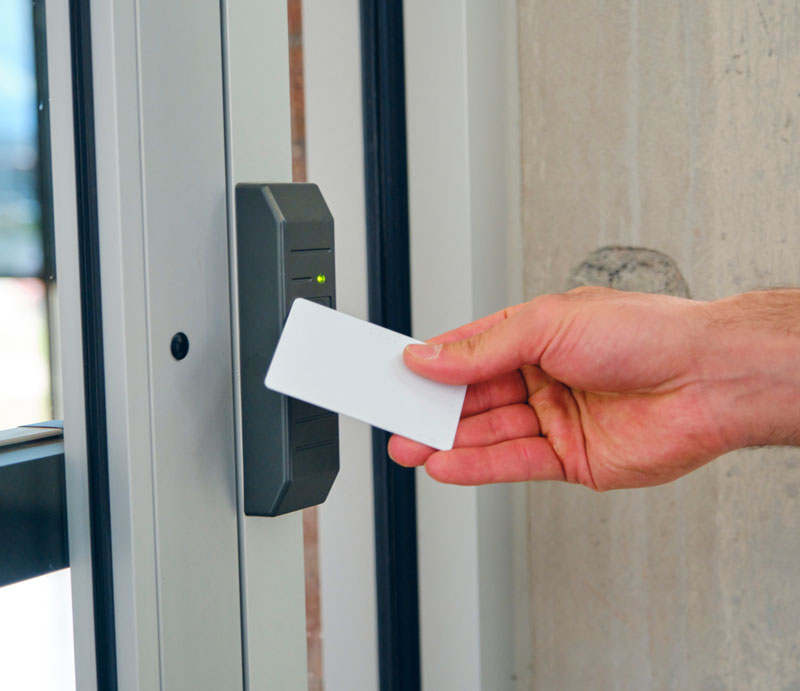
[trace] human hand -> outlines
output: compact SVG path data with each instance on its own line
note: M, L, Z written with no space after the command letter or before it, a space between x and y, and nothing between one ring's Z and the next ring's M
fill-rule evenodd
M777 356L800 355L796 341L775 337L775 347L752 352L752 326L744 316L747 310L734 300L707 303L658 295L625 293L599 288L583 288L564 294L543 296L467 325L404 352L406 366L423 376L449 384L469 384L453 450L438 451L396 435L389 440L389 455L402 466L424 466L435 480L463 485L532 480L565 480L600 490L649 486L671 481L734 448L763 441L758 434L762 423L751 409L766 402L762 370ZM778 397L798 404L799 382L784 387L777 366L767 376L779 388ZM787 443L770 437L766 443Z

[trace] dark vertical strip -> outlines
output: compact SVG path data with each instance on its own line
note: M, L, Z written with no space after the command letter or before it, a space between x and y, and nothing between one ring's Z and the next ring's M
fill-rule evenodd
M88 0L70 0L70 31L71 35L78 227L86 426L88 465L96 659L98 689L113 691L117 690L117 679L112 564L105 387L102 319L95 135L94 126L90 7Z
M408 335L411 329L408 205L402 0L361 0L361 30L369 295L370 321ZM389 434L373 429L373 454L380 687L382 691L413 691L420 688L420 660L415 481L414 471L397 466L388 459L386 448Z
M40 225L42 237L43 259L42 277L48 284L55 279L55 246L52 201L52 177L51 172L49 98L46 41L46 29L44 4L41 0L33 3L32 9L33 15L35 64L37 90L38 152L37 171L40 211Z

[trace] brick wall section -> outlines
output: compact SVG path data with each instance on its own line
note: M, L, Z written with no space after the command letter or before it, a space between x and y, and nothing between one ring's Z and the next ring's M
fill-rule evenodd
M291 117L292 149L293 181L298 182L306 182L305 139L303 58L302 25L301 0L288 0L289 51Z
M307 637L308 667L308 691L322 691L323 687L318 548L318 519L316 507L303 511ZM301 0L287 0L288 11L292 155L293 182L306 182L304 99L302 22Z

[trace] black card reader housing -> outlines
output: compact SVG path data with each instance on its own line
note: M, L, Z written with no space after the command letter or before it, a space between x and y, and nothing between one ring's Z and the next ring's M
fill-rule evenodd
M304 183L238 184L236 188L236 242L242 447L244 474L244 510L247 515L276 516L319 504L326 499L339 468L338 415L267 389L264 380L286 318L295 298L306 298L332 308L336 307L333 218L317 186Z

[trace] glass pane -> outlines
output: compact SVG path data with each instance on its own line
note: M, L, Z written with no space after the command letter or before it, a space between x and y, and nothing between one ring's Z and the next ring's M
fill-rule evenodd
M72 691L75 687L70 585L69 568L43 576L0 588L0 689L34 691Z
M53 379L51 375L50 321L49 296L54 293L55 273L52 257L52 226L45 211L50 209L47 140L47 119L45 86L46 82L44 60L37 61L37 45L44 46L43 36L36 37L33 3L28 0L4 0L0 5L0 382L0 429L53 418Z
M38 157L39 142L37 85L36 78L32 3L19 0L4 0L0 5L0 276L40 276L44 267Z
M0 380L3 384L0 393L0 429L6 429L52 418L46 290L45 282L37 278L0 278Z
M51 332L55 287L55 268L53 264L46 90L42 4L26 0L0 0L0 430L54 418L55 376L51 376L52 364ZM0 588L0 689L58 691L75 689L70 576L68 569Z

